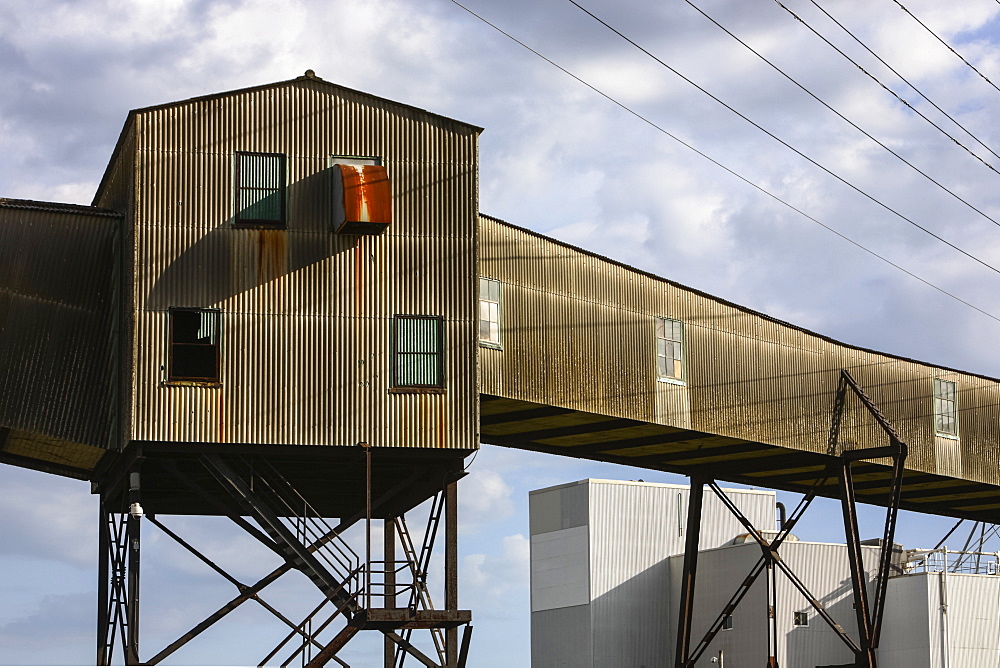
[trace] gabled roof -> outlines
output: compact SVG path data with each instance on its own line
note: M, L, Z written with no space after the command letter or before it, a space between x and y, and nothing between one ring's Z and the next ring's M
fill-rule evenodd
M395 106L431 116L453 124L462 126L480 134L484 128L461 121L414 106L374 95L327 81L315 75L314 70L307 70L303 75L292 79L205 95L177 101L130 110L99 186L95 194L93 202L97 202L110 176L111 170L117 159L126 135L136 116L144 113L237 95L269 89L274 89L303 82L312 82L319 83L341 92L367 97L374 101Z
M42 211L55 213L80 214L103 217L123 217L122 213L109 209L93 206L19 199L5 198L0 198L0 207L16 209Z

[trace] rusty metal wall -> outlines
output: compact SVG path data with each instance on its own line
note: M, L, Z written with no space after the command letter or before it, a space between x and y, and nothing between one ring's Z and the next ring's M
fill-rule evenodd
M1000 383L995 380L845 345L710 296L489 217L480 216L479 275L499 280L502 286L502 350L480 347L482 393L685 428L814 452L827 452L833 406L841 369L848 369L894 424L911 448L906 468L931 473L945 473L992 484L1000 483L997 444L1000 440ZM656 380L654 327L656 316L684 321L687 383L666 388ZM960 439L957 454L935 444L932 395L935 376L956 382ZM887 444L886 436L856 400L848 396L837 449Z
M137 147L134 410L129 438L140 440L322 445L326 444L477 448L478 412L475 317L476 295L477 142L479 129L312 79L294 81L135 112ZM393 221L386 232L377 236L338 235L332 232L329 161L331 156L380 156L392 182ZM389 323L394 314L442 315L446 321L445 393L390 393ZM166 385L168 307L214 307L222 310L221 387ZM287 229L234 229L233 161L236 150L287 154Z
M109 445L114 387L111 379L115 242L122 218L113 212L80 206L0 200L0 343L0 426L9 431L0 441L0 449L9 454L86 470L92 468Z

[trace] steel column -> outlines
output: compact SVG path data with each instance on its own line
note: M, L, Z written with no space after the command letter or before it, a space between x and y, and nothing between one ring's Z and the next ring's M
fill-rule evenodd
M690 664L690 643L701 522L704 491L704 487L708 480L700 477L692 477L689 494L684 558L679 607L675 668L688 668Z
M101 495L99 505L99 543L98 566L98 611L97 634L97 651L96 666L109 666L111 661L109 642L112 631L110 625L110 535L110 531L107 525L107 512L103 495Z
M458 596L458 487L456 482L451 482L445 489L445 610L457 610L459 605ZM457 668L460 649L459 644L458 627L447 629L445 635L446 664L447 668Z
M140 553L140 522L141 518L140 501L140 474L137 468L129 472L128 485L128 512L126 533L128 550L127 583L127 624L128 638L125 645L125 665L140 665L139 651Z
M395 569L396 537L395 518L387 517L383 523L383 555L385 572L384 577L385 589L384 608L395 608L397 604L395 588L396 584ZM395 662L395 644L390 639L384 638L384 668L394 668Z

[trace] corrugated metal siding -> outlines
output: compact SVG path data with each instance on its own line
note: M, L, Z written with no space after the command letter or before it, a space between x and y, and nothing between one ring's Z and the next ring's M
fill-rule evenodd
M833 406L841 369L848 369L909 444L908 469L930 473L946 470L970 480L1000 484L1000 385L996 381L843 345L490 218L481 215L479 273L502 282L502 351L481 348L482 393L678 427L823 454L828 450ZM653 323L656 316L681 319L685 324L688 385L665 389L655 379ZM934 434L932 392L934 376L957 382L961 452L939 463ZM849 392L837 450L882 445L889 441L874 419Z
M109 446L113 385L107 369L111 369L115 241L121 221L118 217L90 212L81 207L62 210L30 209L0 205L0 299L0 367L5 371L0 379L0 425L13 431L5 450L14 454L82 468L92 468L103 449Z
M310 80L137 113L138 151L136 362L133 439L262 443L330 444L472 448L478 445L478 404L475 344L476 271L477 135L470 127ZM330 155L380 155L392 182L394 221L383 235L371 237L343 236L331 232ZM162 384L166 354L166 309L171 306L218 307L222 312L222 388L167 387ZM445 394L389 394L389 321L394 314L442 315L445 319ZM237 150L287 154L287 230L233 229L233 156Z
M117 307L115 311L112 332L112 342L117 354L117 363L110 366L109 371L116 385L117 423L112 425L114 432L111 440L116 448L123 447L132 433L133 414L132 393L134 385L136 283L132 278L136 275L136 245L135 224L136 202L136 137L135 124L130 116L123 131L119 146L112 158L103 186L95 200L95 205L115 210L123 214L118 242L115 284Z
M663 665L673 652L667 621L672 613L672 600L669 596L669 556L684 550L688 490L687 486L588 480L531 493L533 611L579 603L571 594L580 578L569 579L576 565L589 563L589 617L562 616L559 632L575 638L585 638L593 655L592 663L555 665L618 666ZM705 500L701 542L703 548L726 544L742 530L741 525L710 492ZM775 495L770 492L727 490L733 500L758 526L773 527L775 515ZM533 662L563 660L568 656L561 643L533 637ZM576 545L574 553L558 552L562 566L553 572L552 540L562 547L581 536L588 538L585 546ZM586 526L579 526L567 510L567 504L588 510ZM543 618L533 612L533 634ZM583 626L566 626L570 621Z

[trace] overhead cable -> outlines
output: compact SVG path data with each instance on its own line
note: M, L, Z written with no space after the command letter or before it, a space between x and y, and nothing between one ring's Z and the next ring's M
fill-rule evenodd
M818 168L885 210L963 255L994 272L1000 274L1000 269L992 265L944 238L898 211L782 139L684 75L574 0L566 0L572 4L630 44L725 108Z
M977 74L994 88L1000 92L1000 88L968 61L956 50L932 30L918 18L898 0L893 0L902 10L910 16L922 27L936 39L953 53L957 57Z
M995 321L1000 322L1000 316L995 315L963 299L897 264L826 224L747 178L738 172L700 150L580 77L467 7L457 0L449 1L517 44L636 118L768 197L823 228L859 249L940 293L965 306Z
M815 0L810 0L820 11L845 32L864 49L881 63L927 102L964 132L976 142L994 156L1000 159L1000 155L983 142L974 134L932 100L905 77L871 49L850 30L834 17ZM999 5L1000 0L996 0Z
M888 146L855 123L803 85L778 67L768 59L725 27L690 0L684 0L694 9L785 78L855 129L929 181L946 192L954 198L999 227L1000 222L995 219L935 179Z
M903 98L830 41L816 30L803 19L779 0L773 0L795 19L851 63L872 80L901 103L950 139L958 146L964 150L986 167L995 173L1000 174L1000 172L981 157L967 147L955 137Z

